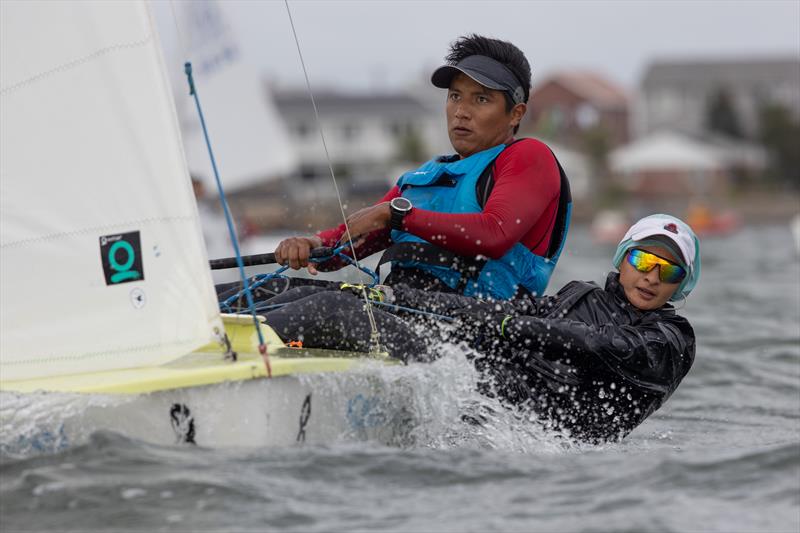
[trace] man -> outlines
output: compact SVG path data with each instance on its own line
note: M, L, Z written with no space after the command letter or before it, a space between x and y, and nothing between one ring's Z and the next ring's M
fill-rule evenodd
M405 284L412 287L508 300L524 294L543 295L564 243L568 227L571 202L568 180L552 152L543 143L532 139L513 139L525 114L530 91L530 65L522 52L510 43L476 35L459 38L451 47L446 63L432 74L432 84L447 89L446 117L449 137L456 154L435 158L414 171L404 174L379 203L348 216L347 223L359 259L386 248L380 263L392 262L392 271L385 281L389 285ZM345 224L312 236L282 240L275 252L276 260L295 269L307 267L311 273L339 268L342 264L335 260L316 266L308 261L311 248L348 242Z
M376 307L375 320L391 355L408 360L429 360L436 356L436 335L432 343L411 326L423 316L458 318L455 328L445 328L456 342L468 342L477 352L473 362L485 378L479 386L482 392L535 414L541 423L582 441L599 442L620 439L641 423L671 396L694 363L695 335L691 325L667 302L685 299L699 281L701 267L699 241L689 226L669 215L651 215L633 225L618 246L612 262L618 271L609 274L604 287L581 281L570 282L554 296L520 298L510 302L485 302L459 295L398 287L381 296L391 304ZM299 287L269 300L286 305L267 314L267 322L285 339L301 338L306 346L365 351L370 337L369 323L361 310L363 302L356 294L317 287Z

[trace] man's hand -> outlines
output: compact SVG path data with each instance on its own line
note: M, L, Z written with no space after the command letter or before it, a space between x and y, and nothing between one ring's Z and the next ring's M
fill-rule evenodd
M373 231L389 227L391 214L389 202L384 202L379 204L362 209L351 215L347 219L347 223L351 236L355 241Z
M313 275L317 275L317 270L314 264L309 262L310 251L315 248L322 246L322 240L315 235L310 237L292 237L281 241L275 251L275 258L277 263L283 265L288 265L293 269L298 269L307 267L309 273Z

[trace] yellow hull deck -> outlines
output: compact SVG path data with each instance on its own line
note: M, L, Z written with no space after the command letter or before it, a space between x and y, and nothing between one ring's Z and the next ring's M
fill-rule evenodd
M160 366L146 367L16 381L0 381L0 391L30 392L39 391L106 394L138 394L208 385L231 381L243 381L267 377L266 365L258 350L257 334L251 317L239 315L224 315L225 328L233 349L237 354L236 360L225 359L219 346L212 344ZM299 374L341 372L346 371L367 359L382 361L387 364L398 364L397 360L384 353L377 355L343 351L286 347L270 327L262 324L261 328L268 346L272 378Z

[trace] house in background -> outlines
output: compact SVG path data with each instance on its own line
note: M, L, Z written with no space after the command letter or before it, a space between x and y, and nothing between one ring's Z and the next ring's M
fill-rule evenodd
M633 130L637 137L658 131L671 130L697 135L708 133L709 107L714 100L723 97L727 99L737 118L744 137L753 139L759 135L759 113L765 104L780 104L789 110L795 118L800 118L800 60L795 57L781 58L767 58L755 60L661 61L653 62L647 69L641 83L639 93L633 104Z
M701 141L706 146L715 150L719 159L724 164L733 184L744 181L750 178L763 176L769 165L768 152L763 146L757 143L743 139L737 139L715 133L706 133L708 134L691 136L697 141Z
M624 89L598 73L586 71L565 71L556 73L534 85L529 103L529 118L521 129L579 150L583 149L586 132L599 127L607 133L609 146L614 147L629 141L629 122L628 95Z
M625 190L642 199L671 197L686 198L694 196L726 193L729 185L729 176L724 162L715 149L705 145L687 136L671 132L662 132L644 137L611 153L610 160L611 170L616 180Z
M707 235L726 233L736 228L739 222L738 217L718 203L728 195L734 175L730 159L730 146L708 143L683 134L665 131L648 135L612 152L610 156L610 169L617 184L630 195L636 212L631 213L633 220L654 212L669 212L683 217L698 233Z
M317 123L313 106L306 89L275 89L267 84L262 90L262 97L272 101L284 126L290 152L297 162L293 170L281 178L254 186L230 195L231 207L238 212L243 223L243 234L301 227L320 229L341 221L336 189L331 178L330 165L335 172L339 192L349 212L379 200L403 172L415 167L431 157L431 147L437 145L446 129L439 115L431 113L423 102L406 93L372 94L319 91L314 94L321 124ZM324 133L331 165L320 137L320 125ZM266 151L275 149L268 146Z
M593 187L591 166L589 160L582 152L571 149L556 142L547 140L543 140L557 157L558 161L568 176L573 203L573 215L580 217L586 209L583 201L587 199L591 193Z
M431 147L443 126L440 117L431 115L422 102L407 93L371 94L320 92L314 95L330 158L338 179L353 193L371 196L384 193L399 176L393 174L400 165L406 169L429 159ZM307 92L298 90L290 92L275 92L275 102L288 128L290 141L300 160L298 186L293 188L296 194L315 190L333 193L328 162L320 137L319 128Z

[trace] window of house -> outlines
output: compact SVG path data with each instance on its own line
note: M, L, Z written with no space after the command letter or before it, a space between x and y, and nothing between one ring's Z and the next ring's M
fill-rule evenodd
M319 174L314 166L309 164L302 164L299 169L300 175L303 180L312 180L316 178Z
M301 122L296 124L295 130L298 137L303 138L307 137L309 135L310 131L308 124Z
M580 129L587 129L596 125L599 120L599 113L595 107L588 103L582 103L577 109L575 113L575 119Z
M396 138L402 137L411 134L413 131L413 125L410 123L398 121L396 121L389 123L388 128L391 135Z
M546 122L549 128L552 132L557 133L561 131L565 125L566 119L566 113L562 105L556 104L546 111Z
M673 117L680 112L681 105L679 92L670 88L665 88L657 91L654 96L654 107L656 115L661 118L669 118Z
M358 136L360 130L359 125L352 123L345 123L342 127L342 134L343 138L347 140L351 140Z

